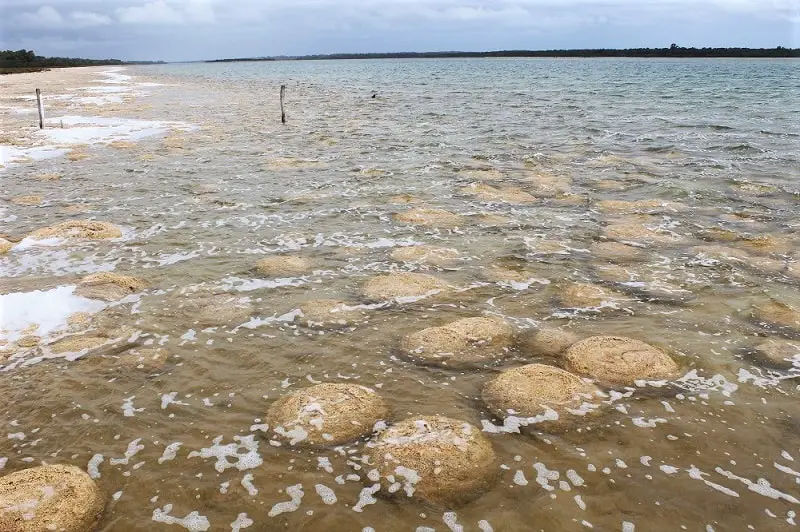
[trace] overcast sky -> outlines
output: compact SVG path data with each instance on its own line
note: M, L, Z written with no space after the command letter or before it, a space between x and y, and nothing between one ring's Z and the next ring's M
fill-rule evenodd
M800 47L800 0L321 0L0 0L0 49L33 49L40 55L175 61L234 57L349 52L583 48L662 47L675 43L684 46Z

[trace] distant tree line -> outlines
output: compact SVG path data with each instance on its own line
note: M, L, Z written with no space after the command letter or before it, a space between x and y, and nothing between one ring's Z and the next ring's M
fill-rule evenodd
M687 48L673 44L667 48L596 49L534 50L510 50L479 52L447 51L441 52L356 53L321 54L301 56L288 56L257 58L224 59L211 62L246 61L363 59L426 58L486 58L509 57L632 57L655 58L687 58L700 57L715 58L800 58L800 49L779 46L775 48Z
M17 51L7 50L0 51L0 73L29 72L44 70L50 68L104 65L118 65L123 64L123 61L116 59L102 59L102 60L78 58L54 57L45 57L36 55L34 51L22 49Z

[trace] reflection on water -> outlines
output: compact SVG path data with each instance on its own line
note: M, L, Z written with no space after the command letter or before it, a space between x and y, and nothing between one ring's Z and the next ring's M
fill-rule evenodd
M214 530L237 529L253 520L252 530L612 530L779 530L793 528L800 503L800 438L796 418L800 345L800 184L800 112L796 61L490 60L435 60L176 65L130 69L139 78L168 84L119 112L120 116L191 123L199 128L123 145L87 148L91 158L55 159L9 169L2 177L7 198L38 195L42 201L5 201L0 209L4 233L13 241L64 220L94 218L120 226L121 238L18 245L0 259L3 294L76 285L89 273L113 270L142 282L135 293L114 296L72 323L67 352L30 330L3 347L0 394L7 437L0 439L0 462L8 472L44 462L73 463L94 472L109 501L101 530L158 530L173 522L192 530L204 515ZM482 428L496 455L490 487L478 498L457 506L429 503L377 488L369 444L294 447L265 423L270 404L287 393L323 382L364 384L389 402L389 423L421 416L444 416ZM577 340L595 335L627 336L663 349L680 365L680 376L668 382L602 388L601 414L584 416L568 429L538 433L534 424L513 432L481 401L483 386L502 370L534 362L564 366L564 360L530 338L533 329L562 327ZM516 337L504 355L468 367L421 363L401 351L403 336L477 315L503 319ZM276 109L279 83L287 83L288 126L281 126ZM392 272L414 272L431 277L395 277L373 292L369 279ZM311 319L330 311L343 312L340 320Z

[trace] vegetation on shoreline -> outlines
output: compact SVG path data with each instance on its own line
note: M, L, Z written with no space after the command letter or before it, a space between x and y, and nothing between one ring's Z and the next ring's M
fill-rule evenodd
M280 60L324 60L347 59L391 59L414 58L493 58L508 57L555 58L626 57L657 58L694 58L698 57L715 58L800 58L800 48L787 48L780 46L773 48L688 48L673 44L668 48L597 49L537 50L509 50L478 52L448 51L440 52L357 53L317 54L316 55L220 59L205 62L271 61Z
M124 62L118 59L93 59L58 57L45 57L36 55L34 51L22 49L17 51L7 50L0 51L0 74L6 74L28 72L37 72L47 70L50 68L56 68L88 66L133 64L129 62Z

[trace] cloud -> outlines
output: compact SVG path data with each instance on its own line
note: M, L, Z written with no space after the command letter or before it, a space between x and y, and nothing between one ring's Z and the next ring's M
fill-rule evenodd
M119 21L124 24L182 24L187 22L200 23L211 23L217 20L210 0L188 0L168 2L164 0L156 0L140 5L116 8L116 15Z
M41 6L36 12L24 12L19 14L12 18L14 23L27 28L59 29L80 28L87 28L111 24L112 20L108 16L92 12L82 11L74 11L69 13L66 17L61 15L53 6Z
M341 52L451 50L483 50L517 48L543 49L558 48L668 46L672 41L684 46L800 46L800 0L292 0L288 1L264 0L1 0L3 20L0 24L0 48L34 48L38 53L53 55L69 53L92 57L177 60L268 55L292 55Z
M91 27L108 25L112 23L112 19L108 16L91 12L79 11L71 12L68 18L75 25L79 27Z

